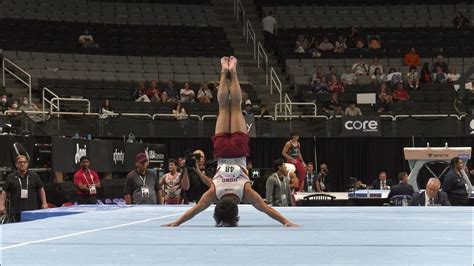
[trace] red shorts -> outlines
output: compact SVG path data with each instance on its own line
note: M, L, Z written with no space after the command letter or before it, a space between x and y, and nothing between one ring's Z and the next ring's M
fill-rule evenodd
M214 158L230 158L249 157L249 138L247 134L243 132L235 132L231 134L229 133L222 133L215 135L212 139L214 147Z

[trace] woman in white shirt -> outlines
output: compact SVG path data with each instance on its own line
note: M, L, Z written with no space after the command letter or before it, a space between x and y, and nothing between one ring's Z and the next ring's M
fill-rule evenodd
M180 90L181 101L184 102L193 103L195 100L195 95L194 91L190 88L190 83L188 82L184 82L183 89Z
M452 83L457 81L458 79L459 81L460 75L461 74L458 74L456 69L455 67L451 67L450 70L449 74L447 74L447 76L448 82Z

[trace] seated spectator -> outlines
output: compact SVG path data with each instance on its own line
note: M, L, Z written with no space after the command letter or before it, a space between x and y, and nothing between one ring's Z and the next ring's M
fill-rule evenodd
M188 82L184 82L183 89L180 90L181 102L194 103L195 101L195 95L194 91L190 88L190 83Z
M353 47L357 46L356 45L356 43L359 37L359 28L356 26L352 26L351 25L350 32L347 36L347 38L348 46Z
M343 86L342 82L338 81L336 73L331 76L331 80L329 83L329 90L334 93L341 93L345 91L344 84Z
M372 84L379 85L385 82L386 78L386 76L381 72L380 68L376 68L374 72L371 76L371 80Z
M19 111L31 112L34 111L38 112L40 111L39 109L34 103L30 102L29 101L27 97L22 97L21 101L21 105L18 108ZM29 113L31 114L27 114L30 119L35 122L39 122L43 121L43 115L41 114L33 114Z
M339 53L344 53L347 48L346 39L347 38L342 35L340 35L339 34L338 39L335 43L335 45L334 52Z
M19 111L19 105L17 100L14 100L8 108L7 112L8 111ZM10 113L7 115L14 116L18 115L18 113Z
M401 196L405 195L410 197L413 195L414 191L413 187L409 184L408 183L409 177L408 179L408 175L406 172L402 172L398 174L399 184L393 186L390 191L388 195L388 199L390 199L395 196Z
M394 67L390 68L388 73L386 76L386 81L393 85L395 85L403 81L402 73L398 71L394 68L392 68Z
M459 29L464 27L465 26L469 25L470 23L469 19L462 14L462 12L458 11L456 12L456 16L453 20L453 24L456 29Z
M333 75L337 75L335 76L338 77L337 70L336 72L336 67L334 66L329 66L329 73L326 75L327 79L327 80L331 80Z
M447 81L447 76L446 74L440 66L437 66L436 68L436 72L433 74L434 78L433 77L434 82L439 83L446 83Z
M365 64L362 57L359 57L358 61L357 62L353 64L352 68L352 72L358 75L367 75L369 71L367 64Z
M362 40L358 39L360 40L357 40L356 45L355 45L357 49L360 49L361 50L365 48L365 44Z
M396 88L393 93L393 100L396 102L402 101L406 101L410 99L408 92L404 89L403 84L404 83L398 83Z
M117 115L113 112L113 108L108 99L107 99L103 101L100 110L100 118L108 118L106 117Z
M151 101L154 102L159 102L159 100L161 96L162 91L158 88L157 87L157 82L156 80L152 80L150 83L150 87L146 90L146 94Z
M141 82L140 82L136 93L135 94L135 101L138 102L150 102L150 100L146 93L144 86L145 85Z
M254 116L252 103L250 102L252 101L248 100L245 102L245 106L243 112L242 112L244 116Z
M411 206L434 206L438 205L445 206L451 206L451 204L446 193L441 191L440 190L441 184L438 178L434 177L429 179L426 186L426 190L418 192L412 194L412 199L410 203Z
M335 105L333 110L329 112L329 115L332 116L344 116L345 114L343 110L342 111L342 106L340 105Z
M407 82L410 88L414 90L417 90L419 87L420 79L416 66L410 66L409 71L406 75L407 77Z
M347 67L345 68L346 72L341 75L341 81L343 82L344 86L356 84L357 82L357 76L352 72L350 67Z
M329 84L328 84L325 76L322 76L319 82L316 82L313 86L313 92L319 93L323 93L330 92Z
M170 79L168 82L167 87L165 90L167 92L169 100L170 98L171 100L171 102L178 102L179 100L179 95L178 91L175 87L176 83L174 80Z
M3 94L5 95L2 95L0 102L0 112L4 113L9 107L8 103L8 99L7 95Z
M375 104L374 109L376 112L381 113L385 113L390 112L390 99L392 98L385 94L381 94L379 97L379 101Z
M409 67L415 66L415 67L420 65L421 64L419 55L416 51L416 49L415 47L411 47L409 52L405 54L404 60L404 64L407 66L411 66Z
M328 168L327 164L323 163L320 166L320 171L316 177L315 184L315 191L318 192L330 192L331 190L330 182L331 178L329 169Z
M200 88L198 92L197 98L200 103L211 103L213 99L213 95L211 90L209 88L207 83L206 82L202 82Z
M369 49L380 49L381 47L380 39L377 35L373 35L369 37L368 44Z
M460 74L458 74L456 69L453 65L450 69L450 73L447 75L447 79L448 83L453 83L459 80L460 76Z
M391 89L388 87L386 83L382 83L380 86L378 94L378 97L379 101L386 97L388 102L391 103L393 102L392 93Z
M373 189L380 190L390 190L390 189L392 185L392 181L391 179L387 179L387 175L384 171L380 172L379 176L372 184Z
M437 58L437 62L435 63L433 63L432 70L433 73L436 73L437 71L437 67L440 67L442 71L442 72L447 73L449 72L449 67L447 63L443 61L445 60L444 59L442 55L438 55Z
M431 71L429 69L429 63L427 62L425 62L422 67L422 68L420 72L420 83L430 83L432 82Z
M168 96L168 93L165 91L163 91L161 95L161 97L160 101L163 103L171 103L173 102L172 99L171 100Z
M305 35L299 35L295 43L295 53L305 53L308 47L308 40L303 36Z
M336 93L332 93L329 101L323 103L323 110L327 113L329 113L334 110L335 106L340 106L340 104L338 100L338 94Z
M334 50L335 49L334 45L330 42L327 36L325 36L324 38L323 36L323 41L320 43L318 47L319 49L320 50L324 52L330 52Z
M360 108L357 107L355 103L351 103L346 109L345 112L345 116L353 116L351 117L358 116L362 116L362 112L361 112Z
M357 179L356 182L355 187L356 185L356 190L365 189L367 188L367 185L362 182L364 181Z
M373 63L369 68L369 75L374 75L376 69L378 68L381 74L385 73L384 72L384 70L383 66L379 63L379 59L378 58L374 58Z
M270 116L270 114L265 104L261 103L260 106L260 114L258 114L262 117L266 116Z
M317 66L315 72L312 76L311 83L310 83L313 87L316 86L316 83L320 82L321 78L323 77L322 68L319 66Z
M84 30L83 34L79 36L78 41L80 46L85 49L90 48L99 48L99 45L95 43L93 36L89 34L88 30Z
M180 120L187 119L188 117L188 115L185 109L181 104L182 103L178 102L175 107L172 111L172 113L176 119L176 120Z

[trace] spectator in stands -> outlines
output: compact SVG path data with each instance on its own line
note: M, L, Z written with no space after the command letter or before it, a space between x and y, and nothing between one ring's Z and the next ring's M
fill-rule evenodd
M329 112L329 115L332 116L344 116L345 114L344 110L343 110L341 105L337 104L339 105L335 105L333 110Z
M168 96L168 93L165 91L163 91L161 95L161 100L160 98L161 103L172 103L172 98L171 100Z
M270 114L265 104L261 103L260 106L260 114L259 114L261 117L266 116L270 116Z
M181 174L178 170L178 161L173 159L169 159L168 162L168 168L169 172L162 176L159 183L162 188L162 193L163 203L167 205L174 204L182 204L183 200L181 195L182 185L183 180Z
M386 94L387 95L390 97L392 96L392 92L390 88L387 85L387 83L382 83L379 88L378 95L378 99L381 100L383 96L384 98ZM392 102L392 98L390 98L390 102Z
M399 184L393 186L390 191L388 195L388 199L390 199L395 196L401 196L405 195L410 197L413 195L414 191L413 187L409 184L408 183L408 174L405 172L401 172L398 174Z
M20 155L15 158L16 170L6 177L0 199L0 214L5 214L5 204L8 197L9 201L9 214L11 222L20 222L21 218L20 216L23 211L35 210L40 208L44 209L48 208L45 191L41 180L37 173L28 169L29 164L29 160L25 155Z
M359 36L359 31L358 27L354 26L351 26L350 31L350 32L347 36L347 38L348 46L353 47L355 47L357 41Z
M442 186L442 190L447 193L450 203L454 206L468 206L469 188L466 181L462 175L461 171L465 168L462 160L458 156L451 159L450 165L450 169L444 176Z
M350 103L349 107L346 108L344 115L346 116L350 116L354 117L357 116L361 116L363 115L360 109L356 105L356 103Z
M135 95L135 101L138 102L150 102L150 100L146 93L143 81L138 84L138 88L136 93L134 93Z
M371 80L372 84L379 85L385 82L386 78L386 76L381 72L380 68L375 68L374 72L371 76Z
M113 112L113 108L108 99L107 99L102 102L100 110L100 118L102 118L104 119L110 116L112 116L117 115Z
M341 93L345 91L345 90L344 86L342 82L338 81L337 75L335 74L334 73L331 77L331 81L329 83L329 90L334 93Z
M275 18L273 16L273 12L269 12L262 20L262 30L264 34L265 42L265 49L271 53L274 50L275 46L275 37L277 33L277 22Z
M9 107L7 111L19 111L19 105L17 100L14 100L10 106ZM8 115L13 116L15 116L19 114L17 113L11 113Z
M320 170L316 178L315 183L315 191L318 192L329 192L331 191L330 186L330 181L331 179L329 174L330 174L327 164L323 163L320 166Z
M80 159L80 164L81 168L74 174L74 184L76 188L76 192L77 200L78 204L96 204L97 200L97 191L101 186L99 175L95 171L90 169L90 161L88 157L82 156Z
M356 182L355 187L356 185L356 190L362 189L366 189L367 187L367 185L363 183L363 181L359 179L357 179Z
M416 66L414 67L421 65L420 58L419 54L416 52L416 48L415 47L411 47L409 52L405 54L404 59L404 64L407 66L411 66L409 67Z
M412 194L412 199L410 203L411 206L434 206L438 205L445 206L451 206L451 204L446 193L441 191L440 190L441 184L438 178L434 177L429 179L426 186L426 190L418 192Z
M126 179L124 189L124 197L126 204L161 204L162 200L158 178L154 172L148 170L149 162L147 155L144 153L140 153L136 155L135 161L136 170L129 172Z
M341 81L343 82L344 86L356 84L357 82L357 76L352 72L350 67L346 66L348 67L345 67L346 72L341 75Z
M172 113L176 119L177 120L183 120L188 118L188 115L184 107L185 106L182 106L180 102L176 103L176 105L174 109L173 107Z
M377 35L373 35L368 38L368 45L369 49L380 49L381 47L380 37Z
M387 175L386 172L383 171L379 173L379 175L378 179L374 180L374 181L372 184L373 189L382 190L390 190L390 189L392 185L392 181L391 179L387 179Z
M336 93L332 93L329 101L323 103L323 110L327 113L329 113L334 110L335 106L340 106L340 104L338 100L338 94Z
M425 62L420 72L420 83L430 83L432 82L431 71L429 69L429 63L427 62Z
M442 72L447 73L449 72L449 67L447 63L443 61L445 60L444 59L442 55L438 55L437 58L437 62L435 63L433 63L432 70L433 73L436 73L437 71L437 67L440 67L442 71Z
M21 104L18 109L19 111L32 112L38 112L40 111L38 107L33 103L30 103L28 99L28 97L22 97L21 102ZM27 114L30 119L35 122L39 122L43 121L43 115L41 114Z
M462 12L458 11L456 12L456 16L453 20L454 27L457 29L463 28L464 26L468 26L470 23L469 19L462 14Z
M365 64L362 57L359 57L358 61L357 62L353 64L352 68L352 72L356 74L357 75L367 75L369 71L367 64Z
M190 84L189 82L184 82L183 89L180 90L180 92L181 102L190 103L194 103L195 101L195 94L193 90L191 89Z
M178 91L175 87L176 83L174 80L170 79L168 82L167 87L165 90L167 93L169 99L171 99L171 102L178 102L179 100L179 95Z
M266 185L266 196L265 198L268 203L273 206L292 206L292 198L291 194L289 180L285 177L288 175L288 171L284 162L281 158L273 162L274 173L267 178Z
M388 83L389 81L391 85L395 85L401 82L403 82L403 78L402 73L398 71L394 68L392 68L394 67L390 68L388 73L386 76L386 80Z
M369 75L374 75L375 73L375 69L376 71L377 67L382 75L384 73L384 69L382 65L379 63L379 59L378 58L374 58L373 63L369 68Z
M335 75L337 76L335 77L338 77L337 70L336 72L336 67L334 66L329 66L329 72L326 76L328 80L332 80L332 76Z
M154 102L160 102L155 99L160 99L161 95L161 91L157 86L157 82L156 80L152 80L150 83L150 87L146 90L146 94L149 99Z
M329 38L326 36L324 36L322 42L319 44L318 49L324 52L331 52L335 49L334 45L330 42L329 43Z
M409 71L406 75L407 77L407 82L409 86L412 90L416 90L419 89L420 78L418 73L417 70L416 66L410 66Z
M206 166L206 158L204 152L200 150L197 150L192 153L192 157L196 159L196 167L191 168L185 167L183 169L183 181L182 186L184 191L184 195L185 203L192 202L199 202L202 196L209 188L206 184L210 183L206 180L211 179L210 176L214 176L214 171L207 167Z
M307 38L304 37L304 35L299 35L295 43L295 53L305 53L308 47L308 42Z
M401 82L399 83L398 83L396 88L393 93L393 100L396 102L403 101L401 102L407 101L410 99L409 95L407 91L403 86L403 83Z
M364 40L359 40L361 39L357 40L356 44L356 48L360 50L364 49L365 45L366 44L362 41Z
M213 96L212 92L209 88L207 83L205 82L203 82L200 87L200 88L198 92L197 98L200 103L211 103L213 98Z
M2 112L2 113L9 109L8 100L8 99L7 95L3 94L5 95L2 95L0 103L0 112Z
M322 77L323 77L322 68L323 67L317 66L315 72L316 73L313 73L311 81L311 84L314 88L318 82L319 83Z
M329 84L328 84L325 76L322 76L320 80L313 85L313 92L320 93L325 93L330 92Z
M447 79L448 83L453 83L459 80L460 76L459 72L458 74L456 69L453 65L450 69L450 71L448 75L447 74Z
M344 36L339 34L338 39L335 43L334 53L344 53L347 48L347 44L346 43L347 38Z
M447 81L447 76L446 74L440 66L437 66L436 68L436 72L432 75L434 75L433 81L437 83L446 83Z
M79 45L82 46L80 47L85 49L92 48L99 48L99 44L95 43L93 36L90 34L89 33L87 29L85 30L84 30L83 34L80 35L78 39Z
M245 103L245 108L242 113L243 113L244 116L254 116L253 108L252 104L250 100L247 100Z
M391 96L390 96L386 94L380 94L379 99L379 101L375 104L374 109L375 111L379 113L383 113L390 112L390 102Z

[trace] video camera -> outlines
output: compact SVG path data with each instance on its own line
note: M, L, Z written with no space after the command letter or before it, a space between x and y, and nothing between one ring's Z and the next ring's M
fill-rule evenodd
M196 163L201 159L201 154L197 153L187 153L185 157L185 165L189 172L189 170L191 170L196 167Z

